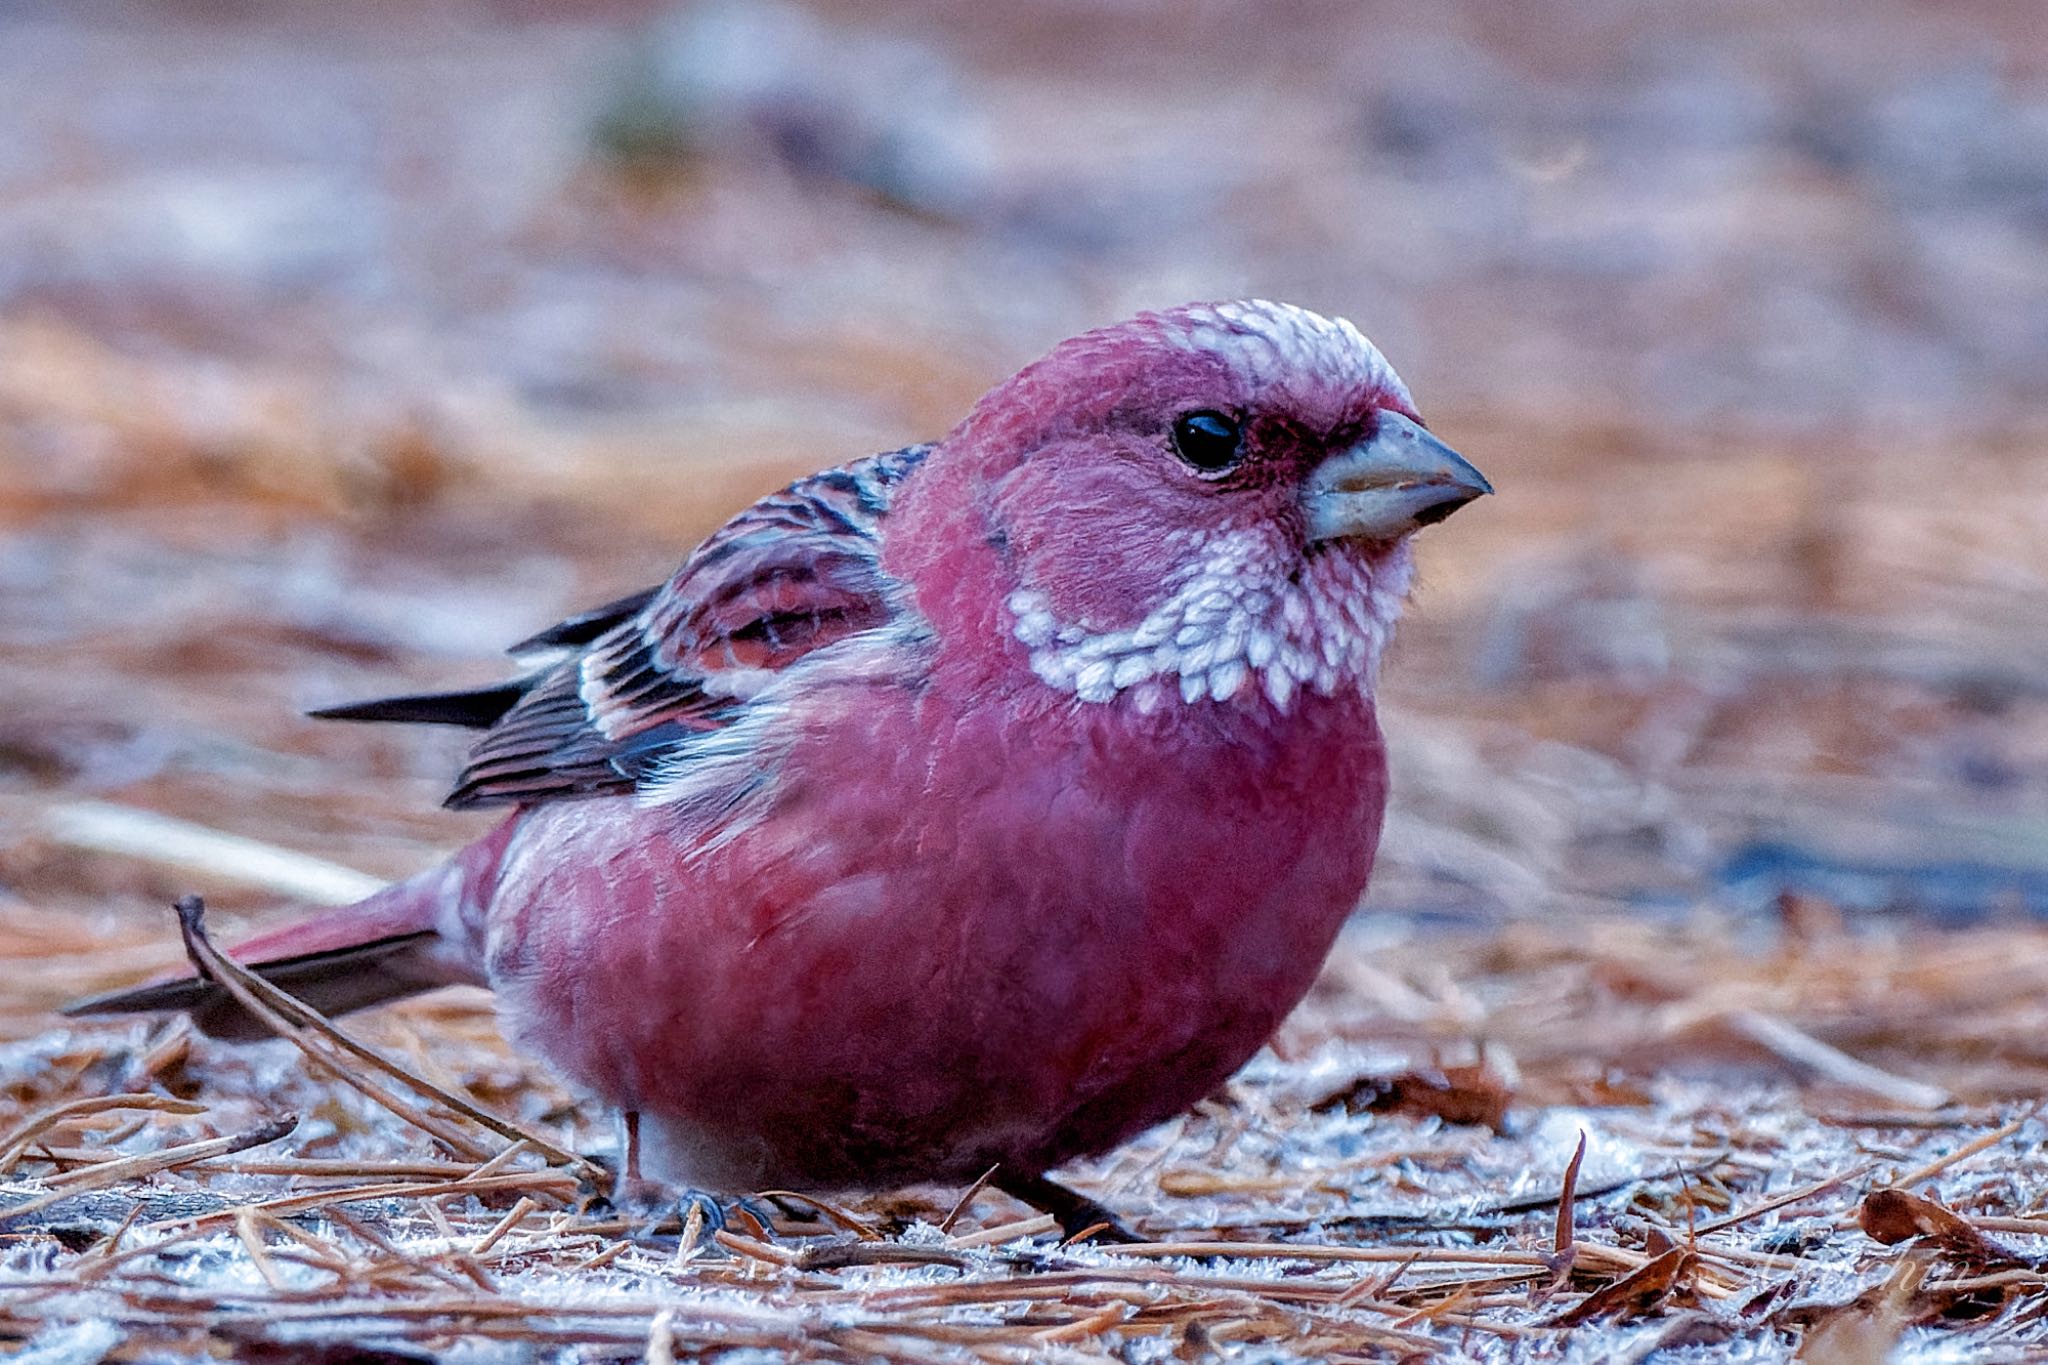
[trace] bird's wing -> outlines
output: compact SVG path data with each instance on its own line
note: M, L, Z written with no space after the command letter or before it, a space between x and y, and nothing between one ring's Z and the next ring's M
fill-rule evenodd
M663 590L657 585L570 618L511 646L507 653L537 669L522 677L472 690L401 695L315 709L306 714L319 719L449 725L487 731L548 677L552 665L562 662L564 654L589 644L640 614Z
M557 657L538 671L502 688L437 697L395 698L316 713L348 719L424 720L487 727L446 803L453 809L631 792L656 773L673 777L673 758L686 741L727 728L745 714L748 701L795 663L823 647L886 624L897 610L892 582L879 565L878 529L900 482L922 459L928 447L910 447L812 475L744 510L700 545L666 584L563 623L522 642L514 653L556 652Z

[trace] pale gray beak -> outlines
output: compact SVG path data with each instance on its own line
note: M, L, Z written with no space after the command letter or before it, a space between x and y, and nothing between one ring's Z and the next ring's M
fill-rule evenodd
M1445 518L1468 502L1495 490L1479 471L1417 423L1395 412L1381 411L1370 439L1326 459L1305 478L1301 495L1311 541L1349 537L1390 541Z

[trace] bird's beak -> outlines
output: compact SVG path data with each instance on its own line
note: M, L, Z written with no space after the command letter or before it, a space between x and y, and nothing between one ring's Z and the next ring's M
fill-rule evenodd
M1387 541L1441 520L1467 503L1495 490L1478 470L1417 423L1397 413L1383 410L1378 414L1373 434L1360 444L1324 459L1304 480L1301 494L1310 539L1316 541L1347 537Z

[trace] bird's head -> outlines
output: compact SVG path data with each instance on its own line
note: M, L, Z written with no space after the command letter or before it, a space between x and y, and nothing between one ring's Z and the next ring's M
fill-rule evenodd
M1174 694L1188 701L1263 697L1283 708L1304 688L1329 693L1368 685L1409 581L1408 536L1492 489L1480 473L1423 428L1404 383L1356 327L1294 306L1258 301L1187 305L1074 337L987 394L939 449L932 475L961 487L953 505L972 508L973 531L993 550L1003 613L1039 678L1090 703L1126 698L1148 711Z

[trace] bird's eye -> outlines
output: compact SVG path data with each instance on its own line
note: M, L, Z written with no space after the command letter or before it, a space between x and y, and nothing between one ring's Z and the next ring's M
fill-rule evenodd
M1198 471L1213 473L1229 469L1236 464L1241 455L1242 431L1237 421L1220 412L1204 410L1186 413L1176 419L1173 430L1173 439L1176 452L1183 461Z

